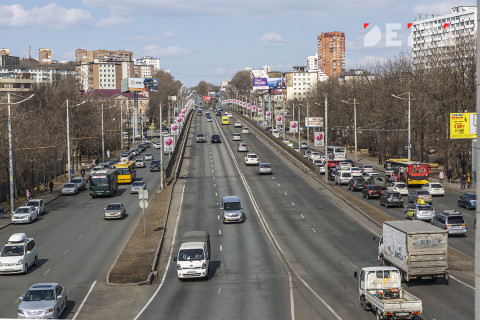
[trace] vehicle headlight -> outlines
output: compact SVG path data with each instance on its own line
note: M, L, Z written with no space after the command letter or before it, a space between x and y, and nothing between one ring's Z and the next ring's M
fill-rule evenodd
M182 268L180 264L177 264L177 270L182 270Z
M21 259L15 264L17 265L21 265L25 262L23 261L25 260Z
M55 311L55 307L53 307L48 309L44 312L46 313L50 313L54 311Z

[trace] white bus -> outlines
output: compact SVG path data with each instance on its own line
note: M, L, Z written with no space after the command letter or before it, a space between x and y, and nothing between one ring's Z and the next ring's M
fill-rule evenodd
M346 148L342 147L332 146L328 146L327 150L328 156L329 159L334 160L346 160Z

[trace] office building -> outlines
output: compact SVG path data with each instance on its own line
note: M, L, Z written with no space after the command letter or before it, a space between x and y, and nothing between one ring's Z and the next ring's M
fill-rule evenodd
M312 72L317 72L318 70L318 53L313 56L311 56L307 57L307 71Z
M322 72L315 71L309 72L306 66L293 66L293 72L286 72L286 88L287 100L298 99L302 99L306 97L307 93L311 90L315 89L316 85L318 81L326 81L328 77Z
M153 66L153 70L155 71L159 71L161 70L160 65L160 59L158 58L154 58L149 56L145 56L141 58L136 60L135 65Z
M345 67L345 35L343 32L336 31L332 32L323 33L318 36L318 69L324 73L329 77L331 76L336 77L340 76L343 74Z

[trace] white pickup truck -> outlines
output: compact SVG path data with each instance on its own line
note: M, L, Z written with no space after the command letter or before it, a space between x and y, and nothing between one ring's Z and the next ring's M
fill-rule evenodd
M359 280L359 297L361 306L366 310L372 310L376 315L377 320L395 319L415 319L422 311L422 300L404 290L401 286L401 275L399 270L394 267L367 267L361 269L360 278L356 271L353 276Z

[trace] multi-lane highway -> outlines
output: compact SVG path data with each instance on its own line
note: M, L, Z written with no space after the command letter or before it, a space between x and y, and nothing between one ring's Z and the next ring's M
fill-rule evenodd
M138 196L130 193L130 185L120 185L117 193L112 198L100 198L92 199L88 193L88 189L75 196L63 196L46 205L47 213L30 225L12 225L0 230L0 243L5 243L12 233L23 232L29 237L34 237L38 247L39 255L38 266L30 269L28 274L4 275L0 276L0 318L17 318L16 308L19 302L19 296L23 295L32 284L43 282L58 282L66 288L68 295L68 306L61 318L72 318L75 314L94 281L105 281L105 277L135 226L141 216L141 210L138 205ZM104 209L109 202L122 202L126 207L128 218L121 220L105 221L103 217ZM148 189L153 190L157 188L161 177L158 172L150 173L147 161L147 167L137 169L137 177L143 177ZM154 158L158 159L159 150L147 149L154 154ZM154 192L148 194L153 197Z
M241 135L251 151L257 153L261 161L272 163L274 175L270 176L257 176L255 167L245 167L244 154L237 152L231 135L239 130L232 125L222 126L217 119L208 123L203 116L195 116L189 139L190 147L187 152L188 167L184 168L186 176L185 188L173 252L178 249L178 238L183 232L193 230L207 230L212 238L212 267L208 281L177 281L175 262L170 263L162 286L152 301L138 318L143 319L157 319L159 314L167 318L190 319L193 315L200 319L374 319L375 315L359 307L357 282L353 279L353 272L362 267L377 265L377 244L371 237L380 233L378 228L364 219L316 181L304 174L268 147L253 133ZM473 319L473 284L451 280L449 285L424 281L411 284L407 289L423 300L424 312L421 319ZM243 224L224 225L220 218L221 197L236 194L243 202L247 218ZM222 144L194 143L196 133L205 133L208 137L215 133L221 133L223 140ZM452 275L463 271L452 269Z

